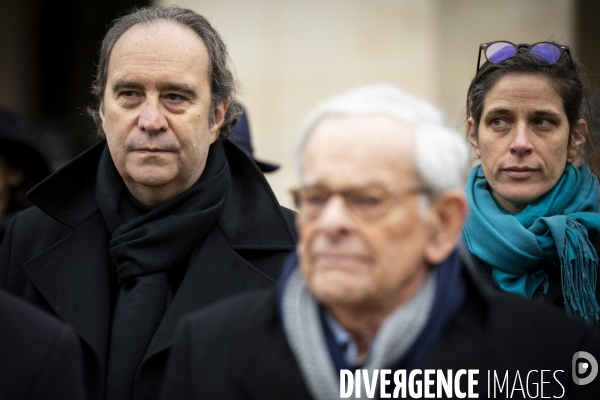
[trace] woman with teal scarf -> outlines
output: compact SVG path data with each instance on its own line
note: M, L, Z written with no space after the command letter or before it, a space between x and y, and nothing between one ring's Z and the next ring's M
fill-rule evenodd
M480 45L488 61L480 67L470 86L467 99L467 122L468 138L480 163L471 171L466 188L472 211L463 229L463 243L459 246L468 268L477 281L488 290L499 290L561 306L568 313L590 324L600 324L598 272L600 243L600 186L598 182L598 146L580 113L584 93L582 81L576 63L571 57L567 46L544 42L531 45L515 45L509 42L493 42Z

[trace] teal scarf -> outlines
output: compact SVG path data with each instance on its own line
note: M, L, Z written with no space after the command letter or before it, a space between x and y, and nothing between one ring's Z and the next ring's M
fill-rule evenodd
M471 253L489 266L496 285L503 290L530 298L542 284L545 293L548 287L548 277L539 265L545 260L559 260L565 309L568 314L580 317L588 324L598 323L600 319L600 307L595 296L597 273L598 255L588 238L588 231L600 232L600 220L598 195L600 191L598 180L585 165L577 168L567 163L564 173L553 189L535 204L529 204L518 214L510 214L497 204L488 188L488 184L480 166L475 167L470 174L465 190L472 209L463 229L464 242Z

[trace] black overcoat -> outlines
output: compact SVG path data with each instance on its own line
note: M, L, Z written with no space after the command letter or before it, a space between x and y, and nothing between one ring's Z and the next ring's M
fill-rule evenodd
M25 302L0 290L0 399L5 400L85 400L85 392L83 382L81 351L78 338L69 328L53 317Z
M161 400L192 400L208 399L231 400L312 400L285 335L276 302L277 290L246 294L219 303L185 318L177 333ZM576 386L571 377L572 356L578 351L588 351L600 361L600 331L597 327L587 326L553 307L506 294L485 293L464 273L467 283L467 295L462 307L443 329L420 368L448 370L479 369L478 382L479 398L511 398L497 391L497 397L487 396L487 371L496 371L501 380L506 374L511 390L516 380L516 370L524 383L528 371L538 371L532 374L529 389L532 396L535 382L540 385L540 370L564 370L556 375L564 387L563 399L600 399L600 375L588 386ZM545 373L545 396L552 396L551 388L559 398L562 390L553 380L552 373ZM520 391L515 391L512 398L523 398Z
M112 309L117 288L108 250L109 235L95 200L95 183L98 164L105 142L94 146L33 189L28 196L36 206L17 214L8 228L0 254L0 287L5 289L53 313L72 326L82 342L87 393L90 400L104 399L108 347ZM187 271L151 342L134 380L134 399L152 399L158 396L168 353L176 325L184 314L238 293L254 289L266 289L274 285L286 256L294 247L296 240L292 212L280 206L264 177L250 158L228 140L223 145L231 172L231 184L227 192L224 208L206 237L191 253Z

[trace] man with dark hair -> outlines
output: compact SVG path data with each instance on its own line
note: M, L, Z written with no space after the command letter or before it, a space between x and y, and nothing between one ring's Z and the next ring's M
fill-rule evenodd
M281 262L296 241L291 211L281 208L263 175L250 158L227 139L239 111L233 94L237 85L228 66L226 47L211 25L194 11L172 7L153 7L137 10L116 20L103 41L94 92L98 97L98 106L92 113L103 141L82 154L30 192L29 197L36 207L17 215L8 229L0 256L0 286L50 311L72 325L82 341L87 392L90 399L140 399L157 397L175 325L183 314L242 291L272 287L278 277Z

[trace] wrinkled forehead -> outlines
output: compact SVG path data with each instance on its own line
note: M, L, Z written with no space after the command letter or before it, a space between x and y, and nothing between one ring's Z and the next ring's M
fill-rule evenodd
M411 125L390 116L379 114L369 114L365 115L330 115L317 122L308 134L303 151L302 181L305 185L318 183L336 186L351 185L363 185L373 183L396 186L404 179L417 179L414 169L414 150L415 146L414 129Z
M140 22L133 25L123 32L119 38L115 42L114 48L115 47L119 46L121 42L133 40L144 39L155 40L158 38L163 38L167 41L186 36L196 37L200 42L204 43L202 39L191 27L179 22L165 19L157 19L150 21ZM171 45L176 46L179 44L175 42L171 42Z
M136 24L125 31L116 41L109 57L109 68L122 57L146 56L152 59L165 62L170 61L164 59L165 55L173 57L171 62L178 62L180 57L196 58L198 62L205 62L208 58L208 50L202 38L191 28L178 22L166 20L156 20Z

